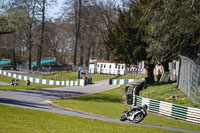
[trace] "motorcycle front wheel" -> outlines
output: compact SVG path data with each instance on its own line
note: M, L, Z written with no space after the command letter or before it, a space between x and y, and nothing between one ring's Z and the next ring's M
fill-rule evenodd
M127 118L125 114L122 114L120 118L120 121L125 121Z
M134 118L132 122L134 123L138 123L142 121L144 117L144 114L140 113L138 114L134 117Z

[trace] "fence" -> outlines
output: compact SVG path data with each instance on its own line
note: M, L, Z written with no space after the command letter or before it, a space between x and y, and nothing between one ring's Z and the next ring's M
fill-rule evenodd
M30 80L30 82L42 84L48 85L52 85L67 86L85 86L85 80L81 79L79 79L76 81L63 81L49 80L37 78L26 76L18 74L11 73L4 71L0 70L0 74L2 74L2 75L18 79L23 80Z
M112 80L111 84L114 85L126 85L131 82L134 81L138 81L139 79L112 79ZM145 80L143 77L142 80ZM141 80L142 79L140 79L140 80Z
M200 66L196 64L190 59L186 57L182 56L180 56L180 62L179 73L178 88L182 90L189 98L193 103L198 104L199 107L200 105Z
M200 109L194 108L178 105L175 104L162 101L155 100L141 97L136 95L133 95L133 99L136 101L133 101L133 104L136 104L137 106L141 106L145 104L148 105L148 110L151 112L157 113L163 115L177 119L178 119L186 121L200 124Z

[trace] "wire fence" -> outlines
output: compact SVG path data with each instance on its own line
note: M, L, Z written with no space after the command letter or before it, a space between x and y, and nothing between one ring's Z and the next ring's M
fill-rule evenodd
M196 64L190 59L186 57L182 56L180 56L179 76L178 84L178 88L180 89L188 96L191 101L199 106L200 106L200 66Z

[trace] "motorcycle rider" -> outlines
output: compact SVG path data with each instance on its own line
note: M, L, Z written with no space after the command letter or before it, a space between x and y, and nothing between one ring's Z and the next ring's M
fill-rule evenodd
M141 107L142 106L134 108L129 111L128 113L133 112L133 113L137 111L141 111L143 109L145 112L145 114L148 108L149 107L145 104ZM130 120L133 120L135 115L131 115L130 118Z

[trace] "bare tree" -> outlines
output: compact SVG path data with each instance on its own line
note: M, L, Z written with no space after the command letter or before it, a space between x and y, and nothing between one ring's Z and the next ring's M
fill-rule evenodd
M42 0L42 15L41 30L41 34L40 43L41 44L37 45L38 49L37 62L37 70L40 70L41 69L41 65L42 51L44 40L44 33L45 19L45 8L46 0Z

